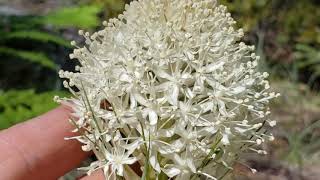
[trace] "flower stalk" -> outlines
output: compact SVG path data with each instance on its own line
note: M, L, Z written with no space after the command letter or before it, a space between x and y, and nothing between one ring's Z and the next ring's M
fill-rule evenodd
M126 6L126 11L117 18L104 23L105 29L91 34L82 30L78 32L86 39L84 47L77 46L75 42L71 42L76 48L69 58L79 60L80 66L76 66L76 72L60 71L59 76L68 80L62 84L73 93L74 98L56 99L60 102L69 105L74 109L72 124L83 135L70 138L79 140L83 145L82 149L86 151L93 150L99 160L84 168L89 174L98 169L103 169L106 179L117 179L129 177L138 177L145 180L154 179L217 179L225 177L242 152L266 153L260 147L263 142L274 139L266 130L275 125L275 121L269 119L270 111L268 105L270 101L280 95L270 91L270 86L267 79L268 73L259 72L257 68L260 59L254 52L254 47L241 42L244 30L234 28L235 22L224 6L219 5L216 0L138 0ZM134 164L141 165L141 178L133 169Z

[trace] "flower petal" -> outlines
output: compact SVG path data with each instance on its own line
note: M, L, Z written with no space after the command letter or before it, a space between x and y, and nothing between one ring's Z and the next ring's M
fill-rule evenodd
M167 94L168 102L173 105L177 106L178 104L179 88L177 85L173 84L172 84L170 88L168 89Z
M129 165L135 163L138 159L135 157L129 157L131 158L127 158L123 160L122 159L122 164L128 164Z
M154 154L153 156L152 154L149 160L150 163L154 170L156 170L159 174L161 172L160 165L157 159L156 154L158 152L152 153Z
M230 144L230 142L227 134L223 134L222 137L221 142L223 143L221 144L228 145Z
M162 170L168 177L173 178L175 176L179 175L181 172L181 170L175 167L170 167L172 168L163 168Z
M158 116L156 112L152 110L150 110L148 114L150 125L152 126L156 125L158 120Z

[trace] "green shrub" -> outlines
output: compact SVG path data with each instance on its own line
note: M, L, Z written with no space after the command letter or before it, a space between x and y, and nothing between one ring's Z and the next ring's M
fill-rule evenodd
M17 58L41 65L46 68L57 70L56 64L52 57L42 51L42 45L45 44L45 46L56 45L67 48L71 47L69 42L56 33L61 29L73 27L78 28L89 29L96 28L100 23L98 13L102 10L102 6L94 5L85 5L87 6L62 8L43 16L1 17L0 24L0 31L1 35L0 40L0 54L4 55L7 57L13 57ZM32 43L32 47L29 43L26 48L21 45L20 41L28 41ZM52 25L51 32L44 30L44 26ZM39 43L39 47L35 46Z
M0 92L0 129L4 129L18 123L34 117L39 115L52 109L58 106L53 100L54 95L65 96L69 95L65 92L57 91L46 92L42 93L37 93L33 90L11 90L6 92Z
M289 77L294 80L306 82L313 87L319 88L320 72L320 65L319 52L317 52L320 48L320 2L313 0L294 0L290 1L268 0L221 0L221 2L227 6L231 12L232 16L237 20L239 27L244 27L244 30L248 32L247 36L244 40L257 45L259 55L267 62L264 66L269 66L275 76L285 78Z

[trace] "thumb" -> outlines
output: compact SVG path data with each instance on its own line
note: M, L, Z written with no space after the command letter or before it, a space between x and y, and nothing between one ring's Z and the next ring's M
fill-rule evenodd
M105 178L102 170L98 170L94 172L89 176L90 175L88 175L79 179L80 180L104 180Z

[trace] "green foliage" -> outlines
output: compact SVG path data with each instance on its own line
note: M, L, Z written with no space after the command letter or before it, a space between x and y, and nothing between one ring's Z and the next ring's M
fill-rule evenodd
M319 131L320 127L320 120L313 123L307 127L302 130L301 132L297 133L287 134L287 138L289 142L289 146L290 146L289 152L285 158L285 159L291 163L301 166L304 164L304 159L306 159L316 153L320 148L320 139L319 134L315 133L318 128Z
M315 3L309 0L301 0L299 1L295 1L292 6L285 11L281 11L278 16L282 17L279 23L281 23L283 27L283 34L288 37L285 38L289 39L291 38L296 42L307 44L316 44L320 45L320 33L319 29L320 25L320 10L319 12L320 5Z
M125 3L127 3L131 0L127 1L129 0L91 0L91 4L96 5L103 7L104 7L104 12L103 10L104 18L106 19L117 16L119 14L124 10Z
M114 11L115 12L119 12L123 11L124 5L125 5L125 1L123 0L99 0L104 3L108 6L108 8Z
M15 87L24 88L23 84L26 79L32 80L34 79L38 82L32 82L37 90L50 90L44 93L38 93L34 90L11 90L0 92L0 129L6 128L20 122L31 118L41 114L57 106L57 104L53 102L52 98L55 94L65 97L66 93L58 91L51 91L53 87L58 90L62 87L59 79L56 73L58 67L64 66L64 64L57 64L63 59L68 59L67 54L71 48L69 40L62 38L61 32L65 31L73 36L77 35L72 31L75 29L83 29L88 30L93 29L100 25L101 21L100 18L105 8L108 13L116 15L122 11L124 6L124 0L114 0L92 1L79 4L75 3L74 6L66 7L51 11L45 15L10 16L0 15L0 55L2 62L1 72L6 75L10 74L14 74L17 78L0 77L0 85L5 84L5 89L14 89ZM25 63L16 63L21 59L41 66L25 66ZM35 74L28 74L28 78L22 78L26 72ZM43 78L42 76L51 76ZM44 78L46 82L42 82Z
M93 5L87 5L87 6L63 8L48 14L47 15L37 19L37 22L44 24L49 24L58 27L62 28L69 27L73 27L87 29L93 28L97 27L100 23L98 16L97 16L100 11L101 13L102 8L101 6Z
M264 30L273 30L277 33L280 40L286 40L279 43L286 43L294 41L298 42L309 43L320 43L319 21L320 17L319 4L308 0L291 1L287 3L285 2L274 0L221 0L221 2L228 7L231 12L233 16L237 21L240 27L244 27L245 31L252 31L256 29L264 28ZM261 27L266 25L268 27ZM313 12L311 13L305 13L307 12Z
M272 12L268 11L271 5L271 1L265 0L221 0L221 3L227 6L229 8L228 9L237 20L239 27L242 27L245 31L249 31L253 29L257 25L259 21L267 16Z
M49 68L53 70L56 70L56 66L51 59L44 54L40 52L36 52L19 50L11 48L3 47L0 46L0 54L3 54L20 58L26 60L27 60L33 63L37 63L45 67Z
M32 118L58 106L52 99L56 95L63 96L67 96L67 93L59 91L54 91L37 94L34 90L12 90L5 92L0 92L0 129L7 128L15 124L26 120Z
M308 70L308 71L312 72L312 74L309 80L309 84L311 84L313 83L315 79L320 77L320 51L313 47L305 44L297 44L296 46L296 50L295 55L297 62L296 61L297 67L300 71L304 71Z
M227 6L231 12L232 16L237 20L239 27L243 27L249 34L244 40L257 45L259 52L257 52L265 62L263 66L273 71L273 75L280 77L287 78L286 74L293 78L292 79L307 82L312 86L316 86L320 76L320 62L318 49L320 48L320 3L316 1L306 0L281 1L275 0L221 0L221 2Z
M13 41L18 40L25 40L33 42L40 42L46 44L54 44L65 47L71 48L70 43L66 40L58 36L54 35L54 33L40 30L44 25L52 25L57 28L61 28L74 27L88 29L97 27L100 21L97 15L101 10L101 6L91 5L76 7L71 7L59 9L48 14L44 16L34 17L17 17L9 18L7 19L12 20L11 24L0 23L0 27L4 27L8 26L13 30L7 31L0 30L1 35L0 40L0 55L2 54L6 56L18 58L42 65L43 67L51 69L56 70L56 65L52 59L45 53L37 50L33 50L28 47L20 49L21 47L17 48L13 45L11 45ZM21 46L20 44L17 45Z
M276 135L276 140L272 143L271 150L273 158L278 159L285 160L288 164L296 166L306 166L319 162L320 148L320 122L319 118L320 110L319 108L320 104L320 97L318 92L311 91L310 87L304 84L287 81L273 81L272 86L274 90L281 93L281 95L272 105L272 118L278 121L277 128L273 130Z
M55 44L67 47L71 47L70 43L66 40L58 36L45 32L43 32L35 30L28 30L30 31L22 30L18 30L20 31L16 31L5 33L4 32L2 38L7 39L5 40L23 39L27 39L25 40L31 39L29 40L34 40L45 43L55 43Z

